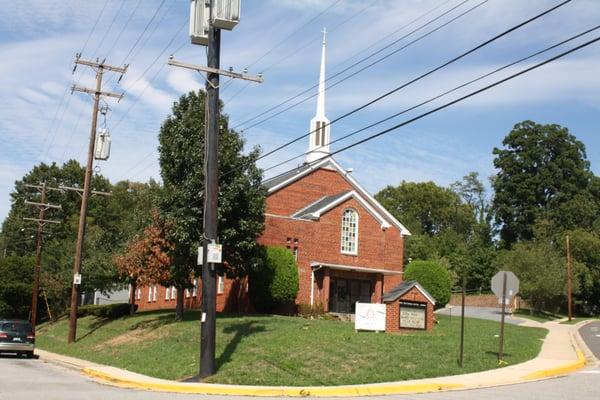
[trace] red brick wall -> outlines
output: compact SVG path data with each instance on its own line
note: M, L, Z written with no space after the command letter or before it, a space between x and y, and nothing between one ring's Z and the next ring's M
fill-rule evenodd
M354 199L350 199L322 215L319 221L307 221L288 218L294 213L326 195L332 195L355 189L336 171L319 169L269 196L266 202L265 230L259 240L260 244L293 248L297 238L300 291L296 302L310 304L311 262L324 262L334 264L358 266L399 271L403 270L403 239L399 230L393 226L382 231L380 222L376 219ZM359 213L358 234L358 250L357 255L341 254L341 221L343 212L349 207L353 208ZM322 276L323 280L320 286L316 281L314 289L315 306L320 300L326 309L329 295L329 280L327 276ZM402 276L386 276L379 285L383 284L383 292L387 291L402 281ZM377 296L382 292L377 285L376 276L372 276ZM361 274L360 279L365 279L369 274Z
M240 311L252 311L248 299L246 290L247 278L237 279L231 279L225 278L224 293L218 293L217 296L216 306L217 312ZM151 287L141 287L141 298L135 300L138 305L138 310L142 311L166 309L175 309L176 305L176 299L166 299L166 292L167 288L157 284L157 292L156 301L148 301L148 292ZM184 305L185 309L189 309L200 308L202 295L202 284L199 279L197 295L193 297L193 291L189 288L189 297L184 294Z
M417 288L413 288L401 297L392 302L386 303L386 332L393 332L414 331L416 329L400 328L400 301L407 301L423 303L427 303L426 316L426 330L430 332L433 328L434 318L433 309L433 305Z

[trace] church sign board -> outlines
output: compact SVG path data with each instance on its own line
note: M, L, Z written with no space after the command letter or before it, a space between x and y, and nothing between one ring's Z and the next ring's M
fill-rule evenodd
M414 302L401 301L399 302L400 310L400 328L419 329L426 330L426 324L427 304Z
M386 308L385 304L365 303L356 302L355 321L355 330L380 331L385 331L386 315Z

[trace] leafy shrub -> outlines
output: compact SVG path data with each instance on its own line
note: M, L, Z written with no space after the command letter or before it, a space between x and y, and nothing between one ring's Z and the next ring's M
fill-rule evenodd
M322 317L325 313L323 304L320 303L316 305L312 306L310 304L302 303L298 305L298 315L305 318L318 318Z
M299 289L298 270L294 257L290 250L282 247L267 247L263 249L262 264L249 274L249 294L252 302L257 311L262 312L273 312L277 307L288 305L294 301L297 295Z
M435 261L415 260L410 263L406 268L404 272L404 281L415 280L429 292L436 299L436 308L443 308L449 301L451 296L452 280L451 275L447 269L441 264Z

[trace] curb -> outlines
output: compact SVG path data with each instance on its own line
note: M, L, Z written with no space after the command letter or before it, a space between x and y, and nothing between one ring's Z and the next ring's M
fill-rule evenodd
M82 372L93 378L99 379L126 388L168 392L194 394L252 396L281 397L339 397L419 393L423 393L465 388L463 384L436 384L432 383L414 384L391 383L341 386L309 387L282 387L260 386L246 386L211 384L187 384L175 382L170 383L164 382L138 382L134 380L117 377L107 373L89 368L84 368Z
M586 359L584 354L575 344L574 346L576 347L577 359L576 361L566 364L562 366L538 371L526 375L521 379L528 380L535 380L558 376L567 374L575 371L582 368L586 365Z

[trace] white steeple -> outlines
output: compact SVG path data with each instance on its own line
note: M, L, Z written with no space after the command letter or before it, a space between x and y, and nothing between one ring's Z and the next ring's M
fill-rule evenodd
M310 122L309 151L306 158L306 162L311 162L322 158L330 154L329 146L330 138L330 122L325 115L325 74L326 52L326 30L324 27L323 32L322 50L319 83L317 101L316 115Z

